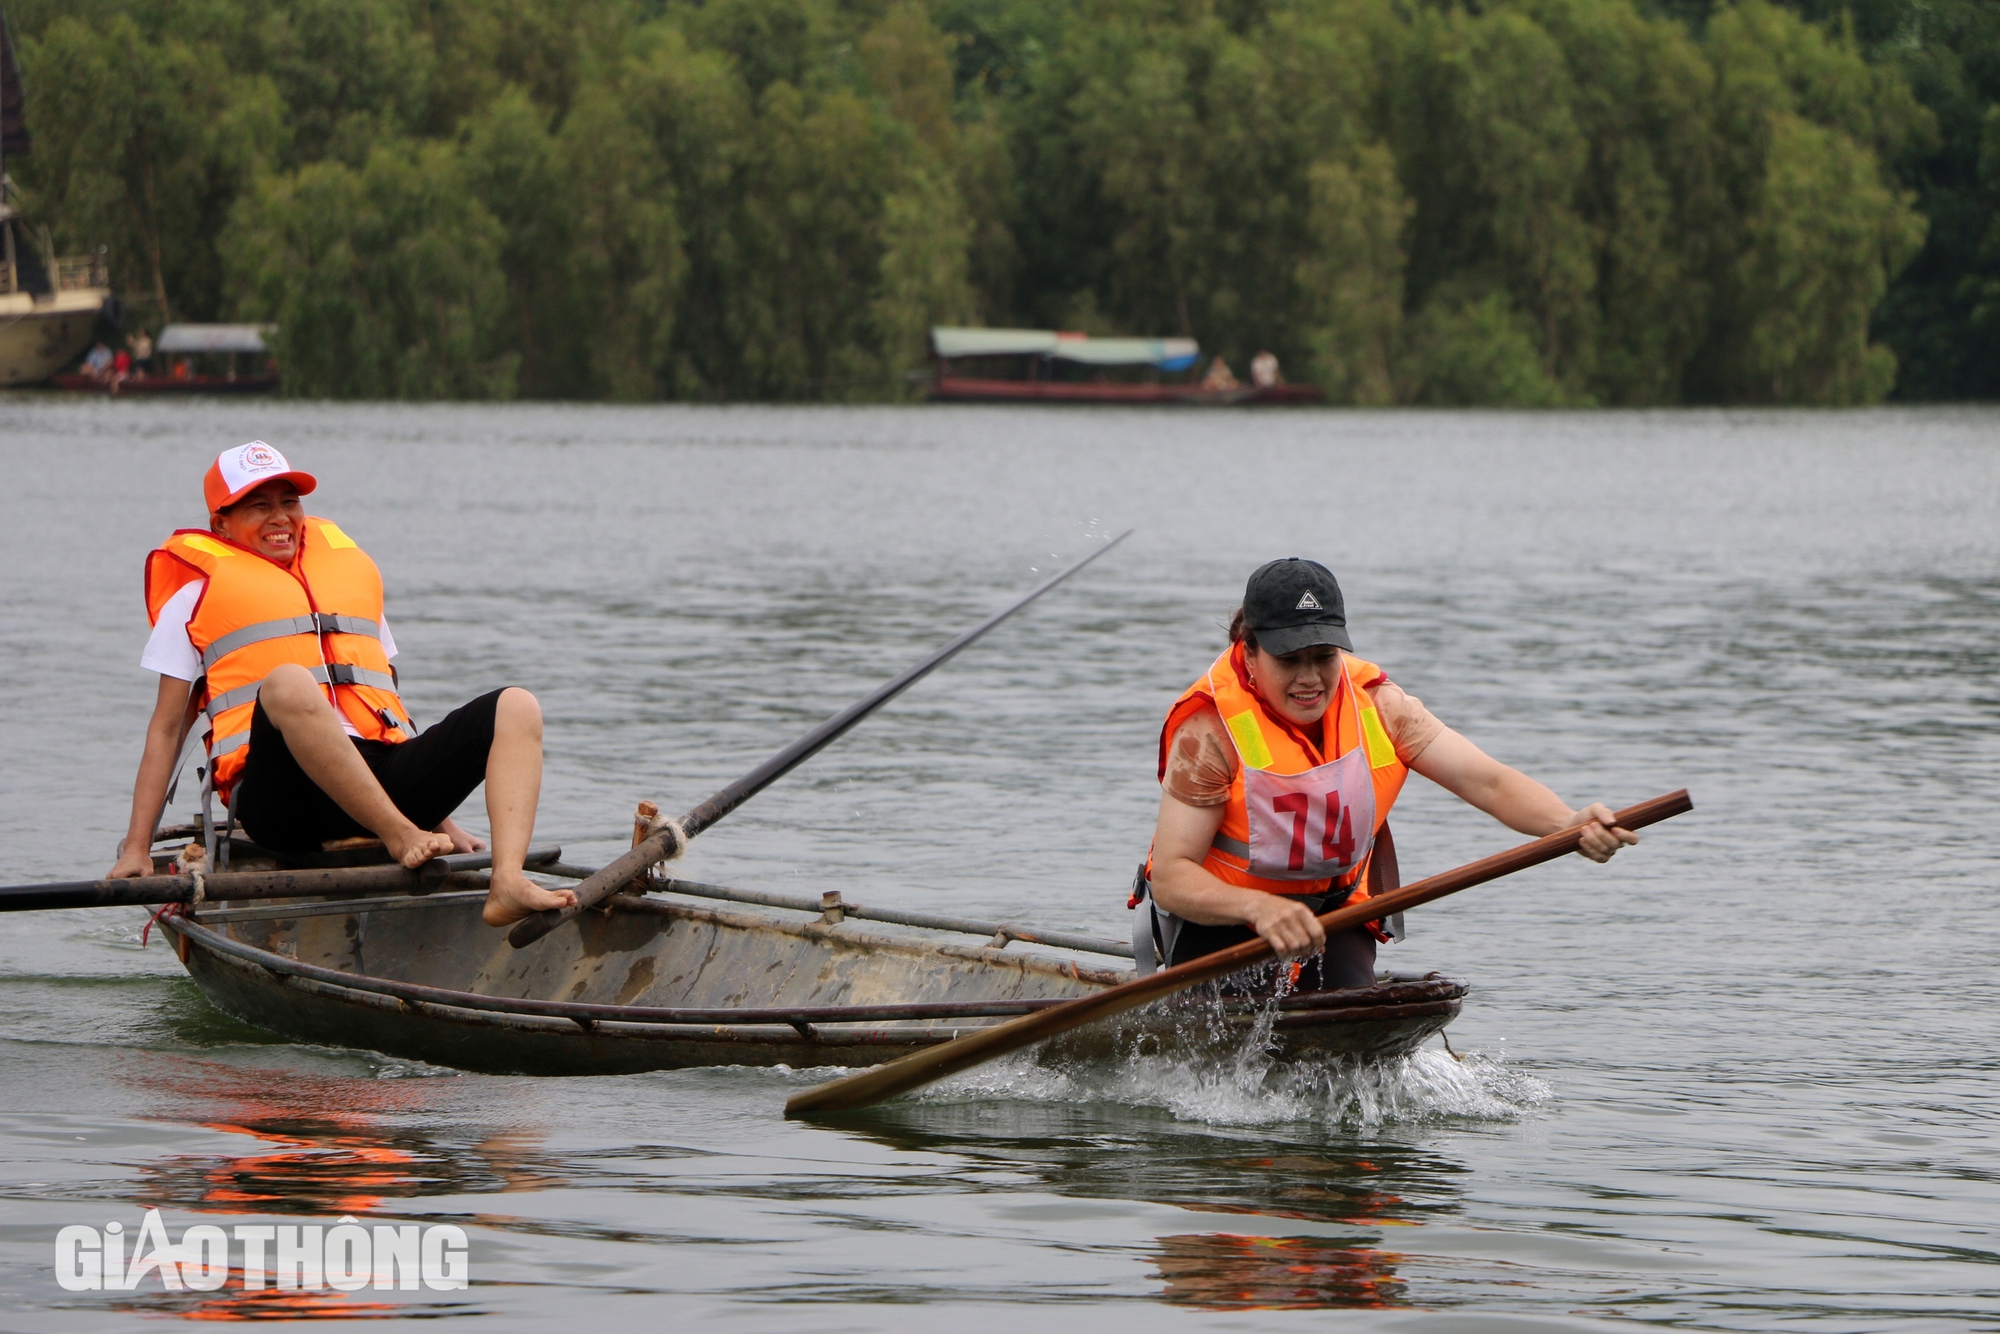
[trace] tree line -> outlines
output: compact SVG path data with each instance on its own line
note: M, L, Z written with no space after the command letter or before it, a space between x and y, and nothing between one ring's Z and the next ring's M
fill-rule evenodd
M1967 0L1014 0L13 0L35 150L7 165L60 251L109 246L116 280L138 320L272 320L289 393L328 397L646 399L886 398L907 394L933 322L1192 336L1239 367L1262 348L1338 402L1468 404L1869 403L1888 397L1992 397L2000 384L2000 5Z

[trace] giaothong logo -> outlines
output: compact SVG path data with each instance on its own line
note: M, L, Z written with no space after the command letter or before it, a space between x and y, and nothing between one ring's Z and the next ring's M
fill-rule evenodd
M216 1291L234 1280L243 1290L357 1291L365 1288L444 1291L469 1289L469 1245L466 1231L454 1225L365 1225L348 1215L329 1224L237 1224L228 1230L213 1224L190 1225L174 1241L156 1207L130 1233L119 1220L97 1227L79 1224L60 1228L54 1242L56 1280L66 1291L134 1291L151 1277L166 1290Z

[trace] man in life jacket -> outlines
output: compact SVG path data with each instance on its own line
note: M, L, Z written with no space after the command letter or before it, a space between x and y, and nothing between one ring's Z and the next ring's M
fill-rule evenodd
M1312 957L1295 984L1300 991L1372 986L1380 922L1327 939L1316 915L1398 885L1387 818L1410 770L1430 779L1517 832L1537 836L1585 824L1580 853L1600 863L1637 839L1600 803L1573 810L1545 785L1491 758L1391 682L1380 667L1352 655L1341 591L1331 572L1317 562L1291 558L1269 562L1252 574L1230 628L1231 645L1174 704L1163 727L1158 758L1162 795L1152 852L1135 889L1135 948L1142 974L1260 936L1283 958Z
M203 479L209 530L179 530L148 556L145 573L146 606L153 629L140 663L161 678L134 789L130 824L111 877L151 875L150 848L187 733L198 717L205 724L206 777L251 840L282 855L306 857L334 840L374 835L404 866L415 867L436 855L484 848L449 817L483 780L494 851L485 920L496 926L575 901L570 890L547 891L526 878L522 866L534 824L542 769L542 719L537 699L522 688L504 688L474 699L419 734L400 698L380 576L374 562L333 522L304 514L300 500L317 482L258 440L222 453Z

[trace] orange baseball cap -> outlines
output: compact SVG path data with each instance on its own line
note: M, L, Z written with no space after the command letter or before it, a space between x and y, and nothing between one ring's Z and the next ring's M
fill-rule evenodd
M308 473L291 469L282 454L265 442L253 441L244 445L223 451L204 476L204 492L209 512L214 513L232 505L249 492L268 482L281 479L291 481L301 497L316 489L316 479Z

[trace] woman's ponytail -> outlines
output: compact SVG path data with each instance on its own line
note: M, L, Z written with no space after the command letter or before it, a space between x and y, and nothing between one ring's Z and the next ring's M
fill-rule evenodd
M1240 605L1232 614L1228 626L1229 642L1243 644L1247 653L1256 650L1257 642L1254 633L1246 629L1244 622L1244 609Z

